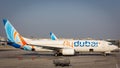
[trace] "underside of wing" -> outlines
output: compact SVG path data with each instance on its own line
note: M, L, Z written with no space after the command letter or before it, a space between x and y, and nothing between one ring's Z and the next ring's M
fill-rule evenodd
M45 49L56 50L67 48L71 48L66 46L60 45L39 45L31 44L27 44L30 45L38 47L41 47Z

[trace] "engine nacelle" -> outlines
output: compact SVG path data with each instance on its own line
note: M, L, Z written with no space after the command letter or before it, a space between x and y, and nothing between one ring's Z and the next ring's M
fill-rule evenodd
M63 55L74 55L75 54L75 50L73 49L61 49L62 56Z

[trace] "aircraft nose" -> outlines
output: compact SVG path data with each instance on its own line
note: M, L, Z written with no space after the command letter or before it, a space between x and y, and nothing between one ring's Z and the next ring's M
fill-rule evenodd
M113 45L113 47L112 45L113 50L118 50L119 48L118 47Z

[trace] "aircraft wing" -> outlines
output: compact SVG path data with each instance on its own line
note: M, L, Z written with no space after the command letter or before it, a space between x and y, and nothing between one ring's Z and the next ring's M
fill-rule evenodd
M71 48L70 47L61 45L37 45L33 44L29 44L27 45L32 45L33 46L45 48L45 49L56 50L67 48Z

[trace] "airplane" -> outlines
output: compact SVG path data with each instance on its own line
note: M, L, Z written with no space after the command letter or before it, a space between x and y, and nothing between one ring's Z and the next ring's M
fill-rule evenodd
M35 40L23 37L23 36L18 33L18 32L13 26L7 19L3 19L3 22L5 29L8 41L8 45L10 45L16 48L19 48L23 50L30 51L41 51L43 48L43 51L50 51L54 52L55 57L56 56L63 55L74 55L78 52L100 52L104 54L105 56L107 53L111 53L111 51L113 51L117 49L118 49L118 47L114 45L109 42L107 42L103 40L45 40L39 39L41 40Z

